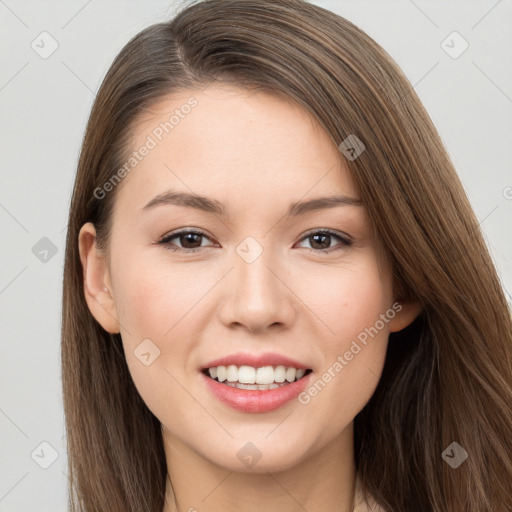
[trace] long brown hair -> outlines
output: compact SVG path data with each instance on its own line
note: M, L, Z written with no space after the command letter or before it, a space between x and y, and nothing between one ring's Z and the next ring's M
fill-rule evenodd
M118 187L101 199L94 194L123 164L130 149L130 134L141 113L168 94L183 89L193 90L217 80L280 95L299 104L318 120L337 146L349 135L356 135L367 147L357 159L345 161L393 266L396 300L419 300L423 311L409 327L390 336L384 371L373 397L355 419L355 464L364 487L386 511L511 511L512 503L512 324L505 296L476 218L437 131L408 80L387 53L371 38L346 19L301 0L206 0L187 5L170 21L149 26L126 44L111 66L95 98L82 145L69 215L63 287L62 344L62 381L68 443L70 506L71 511L161 511L164 505L166 466L160 423L140 398L127 368L120 336L105 332L90 313L83 294L83 277L77 243L80 226L89 221L96 225L99 245L107 248L112 208ZM453 468L441 454L456 441L469 456L458 468Z

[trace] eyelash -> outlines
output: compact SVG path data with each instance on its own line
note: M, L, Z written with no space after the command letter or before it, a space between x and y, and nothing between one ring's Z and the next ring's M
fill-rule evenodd
M183 249L170 244L170 241L182 235L189 234L194 234L202 236L209 239L208 235L204 232L200 230L185 229L165 235L157 244L163 246L168 250L175 252L188 253L193 253L201 251L203 247ZM326 249L307 249L313 253L325 253L332 252L346 248L352 245L352 240L343 236L337 232L329 229L319 229L308 232L299 240L302 241L316 234L326 234L334 237L340 240L340 246L337 250L332 248Z

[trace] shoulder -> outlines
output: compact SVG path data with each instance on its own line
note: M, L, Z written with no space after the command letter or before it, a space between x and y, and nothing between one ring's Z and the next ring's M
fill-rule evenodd
M362 483L358 474L356 476L354 506L353 512L387 512L373 500L371 496L368 497L367 501L364 499Z

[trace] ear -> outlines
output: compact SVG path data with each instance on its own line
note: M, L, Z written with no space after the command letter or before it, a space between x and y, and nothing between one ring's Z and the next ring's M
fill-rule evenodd
M414 321L421 311L421 304L418 302L411 301L413 302L397 302L398 306L393 308L396 312L395 316L390 320L389 324L390 328L390 332L395 332L399 331L403 329L409 325Z
M78 241L80 257L83 270L83 281L85 298L90 311L99 324L108 332L113 334L120 332L118 319L108 266L104 254L99 251L96 244L96 231L93 223L89 222L82 226L79 233Z

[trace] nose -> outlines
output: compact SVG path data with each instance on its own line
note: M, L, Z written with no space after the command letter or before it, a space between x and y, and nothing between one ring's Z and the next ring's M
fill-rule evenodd
M224 285L224 299L219 310L220 319L224 325L231 328L235 326L239 328L243 327L252 332L263 332L270 326L284 328L290 327L295 320L298 309L298 302L297 297L293 292L293 283L291 283L291 274L284 269L284 265L273 258L269 249L265 249L254 261L248 262L237 253L233 255L233 268L226 277Z

